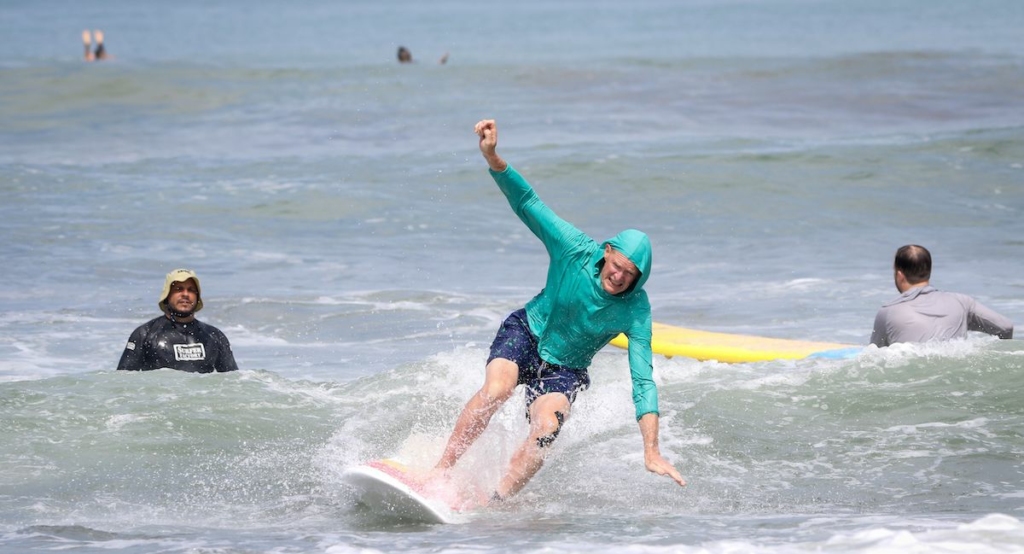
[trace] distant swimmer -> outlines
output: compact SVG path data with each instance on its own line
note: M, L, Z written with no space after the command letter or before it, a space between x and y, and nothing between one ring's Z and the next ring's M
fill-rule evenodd
M501 501L521 490L538 471L569 416L574 399L591 384L588 369L594 356L621 332L629 338L628 359L635 415L642 439L643 459L647 470L670 478L679 485L686 485L683 477L660 452L658 391L653 376L651 306L643 286L651 274L652 252L649 238L641 231L630 229L599 243L546 207L525 178L497 155L498 131L494 120L483 120L475 126L481 152L489 167L489 173L517 216L543 244L549 256L547 280L542 290L521 308L509 314L499 328L490 348L483 386L468 401L459 416L442 455L435 467L435 475L449 471L482 433L493 416L520 384L525 387L525 413L529 426L529 434L513 454L505 472L490 497L490 502Z
M107 59L110 57L105 48L104 43L104 33L100 30L95 30L93 34L96 44L94 54L94 58L97 60L102 60Z
M1013 323L1008 318L979 303L967 295L937 290L929 284L932 265L931 255L927 249L918 245L905 245L897 250L893 267L895 285L901 296L883 305L876 315L871 342L878 347L907 342L916 343L965 337L968 331L979 331L1005 339L1013 338Z
M186 269L177 269L167 274L157 306L165 313L139 327L131 334L117 367L118 370L153 370L163 368L170 368L188 372L206 373L234 371L238 369L228 340L224 334L214 326L197 321L194 314L203 308L199 279L193 271Z
M85 61L94 61L95 57L92 50L92 36L89 30L83 30L81 35L84 48L84 57L83 55Z
M412 63L413 61L411 51L407 48L403 46L399 46L397 53L397 58L400 63ZM449 57L449 53L445 52L438 61L438 63L443 65L448 61Z
M403 46L399 46L397 53L397 58L400 63L412 63L412 56L410 50Z

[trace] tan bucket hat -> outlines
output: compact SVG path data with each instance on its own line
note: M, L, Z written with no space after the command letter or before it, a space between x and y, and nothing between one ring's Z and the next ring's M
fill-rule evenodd
M166 275L165 282L158 303L159 308L166 313L167 311L167 305L166 301L171 289L171 285L175 282L184 282L189 279L194 280L197 290L197 300L194 312L200 311L204 305L201 296L201 287L199 279L193 270L185 269L175 269Z

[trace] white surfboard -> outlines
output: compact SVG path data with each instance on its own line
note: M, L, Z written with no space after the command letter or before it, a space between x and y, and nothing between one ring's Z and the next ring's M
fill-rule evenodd
M356 492L358 500L373 512L395 518L415 522L448 524L453 522L455 509L442 500L430 498L424 495L423 483L416 480L403 463L392 459L381 459L372 461L346 469L342 476L343 481L352 487Z

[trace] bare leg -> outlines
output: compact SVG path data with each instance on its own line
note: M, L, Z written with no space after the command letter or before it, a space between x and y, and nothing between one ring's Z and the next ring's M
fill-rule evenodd
M513 393L518 379L518 365L511 361L501 358L496 358L487 365L485 381L482 387L466 404L458 419L442 456L436 466L437 469L445 470L455 465L458 460L479 437L487 426L492 416Z
M542 467L546 454L563 423L569 417L570 405L567 397L561 393L548 393L535 400L530 409L531 423L529 435L512 457L506 474L498 484L495 493L499 498L506 498L519 492Z

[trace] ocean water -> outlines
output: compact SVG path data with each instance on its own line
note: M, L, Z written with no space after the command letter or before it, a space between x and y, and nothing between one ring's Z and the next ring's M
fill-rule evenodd
M865 344L878 306L896 295L889 266L897 246L919 242L934 253L933 285L970 294L1019 324L1024 318L1024 6L1012 0L867 2L788 0L421 2L57 1L0 3L0 260L0 552L637 552L1024 552L1024 347L982 335L945 344L869 348L853 359L724 364L655 357L661 401L661 447L690 483L684 489L644 471L624 352L610 347L595 357L592 378L542 472L508 506L468 513L456 525L426 526L374 517L339 482L343 468L369 458L398 455L423 466L435 461L463 403L481 383L487 347L500 320L538 291L547 266L543 248L514 216L487 174L472 128L481 117L498 119L501 151L558 213L599 240L634 226L652 236L655 264L648 286L656 321L717 331ZM198 271L206 306L199 317L226 331L242 371L221 375L113 371L133 328L153 317L164 274L178 266ZM525 430L517 394L456 471L472 487L491 487ZM83 63L79 35L83 29L103 29L112 61ZM411 48L415 64L396 63L398 45Z

